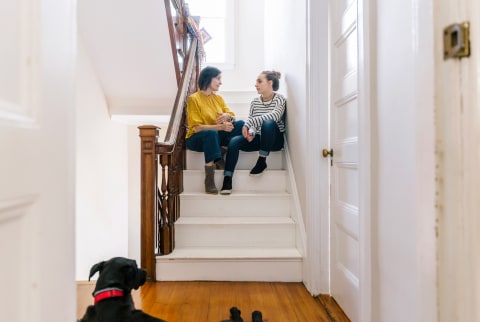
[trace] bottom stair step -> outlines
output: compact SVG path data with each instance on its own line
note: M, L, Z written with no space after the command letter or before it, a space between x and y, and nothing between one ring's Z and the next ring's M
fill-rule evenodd
M170 254L156 257L156 280L161 281L192 281L197 280L220 281L255 281L302 282L302 257L296 248L269 248L265 249L243 248L238 249L226 248L198 248L192 247L176 249Z

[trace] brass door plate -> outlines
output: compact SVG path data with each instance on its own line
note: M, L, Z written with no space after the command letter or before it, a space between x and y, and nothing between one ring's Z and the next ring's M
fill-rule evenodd
M459 58L466 57L470 56L470 26L469 22L464 22L460 23L455 23L446 27L443 32L444 54L444 59L455 58Z

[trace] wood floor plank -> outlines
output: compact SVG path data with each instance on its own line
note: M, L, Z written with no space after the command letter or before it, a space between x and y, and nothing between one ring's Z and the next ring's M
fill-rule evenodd
M328 294L323 294L319 296L318 295L317 299L324 308L326 309L327 313L333 321L338 322L351 322L349 318L348 318L340 307L332 296Z
M261 311L264 322L342 322L349 321L333 299L326 297L321 299L312 297L302 283L243 282L203 282L163 282L147 283L138 290L132 292L136 308L170 322L217 322L230 319L230 308L236 306L242 313L244 321L251 321L252 312L256 310ZM78 282L77 287L77 314L78 318L82 317L88 305L93 304L92 292L94 288L94 283Z

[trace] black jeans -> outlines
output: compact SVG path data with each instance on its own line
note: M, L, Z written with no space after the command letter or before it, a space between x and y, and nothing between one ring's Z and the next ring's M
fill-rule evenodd
M244 121L240 120L233 123L234 128L231 132L211 130L205 130L194 134L186 140L186 146L189 150L200 152L204 152L205 163L208 163L212 161L217 161L222 158L220 146L228 146L231 138L235 136L241 135Z
M271 151L278 151L282 149L284 145L284 135L279 129L277 123L273 120L268 120L263 122L260 135L256 135L252 141L248 142L241 134L230 139L226 156L224 175L228 175L232 176L236 165L237 164L240 150L248 152L255 151L259 151L259 154L263 156L268 156Z

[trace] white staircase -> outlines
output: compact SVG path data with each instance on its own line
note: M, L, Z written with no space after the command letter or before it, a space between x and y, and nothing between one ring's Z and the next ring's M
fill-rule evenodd
M284 151L272 152L267 159L268 168L261 177L249 177L249 171L254 165L258 156L258 152L241 152L233 178L233 190L231 195L209 195L204 192L204 167L203 153L187 151L187 168L184 172L184 191L181 195L180 216L175 225L175 249L171 254L156 257L156 280L163 281L208 280L223 281L273 281L296 282L302 281L302 257L296 246L298 240L296 223L292 216L294 211L292 195L288 192L288 182ZM223 170L215 170L216 185L220 190L223 180Z

